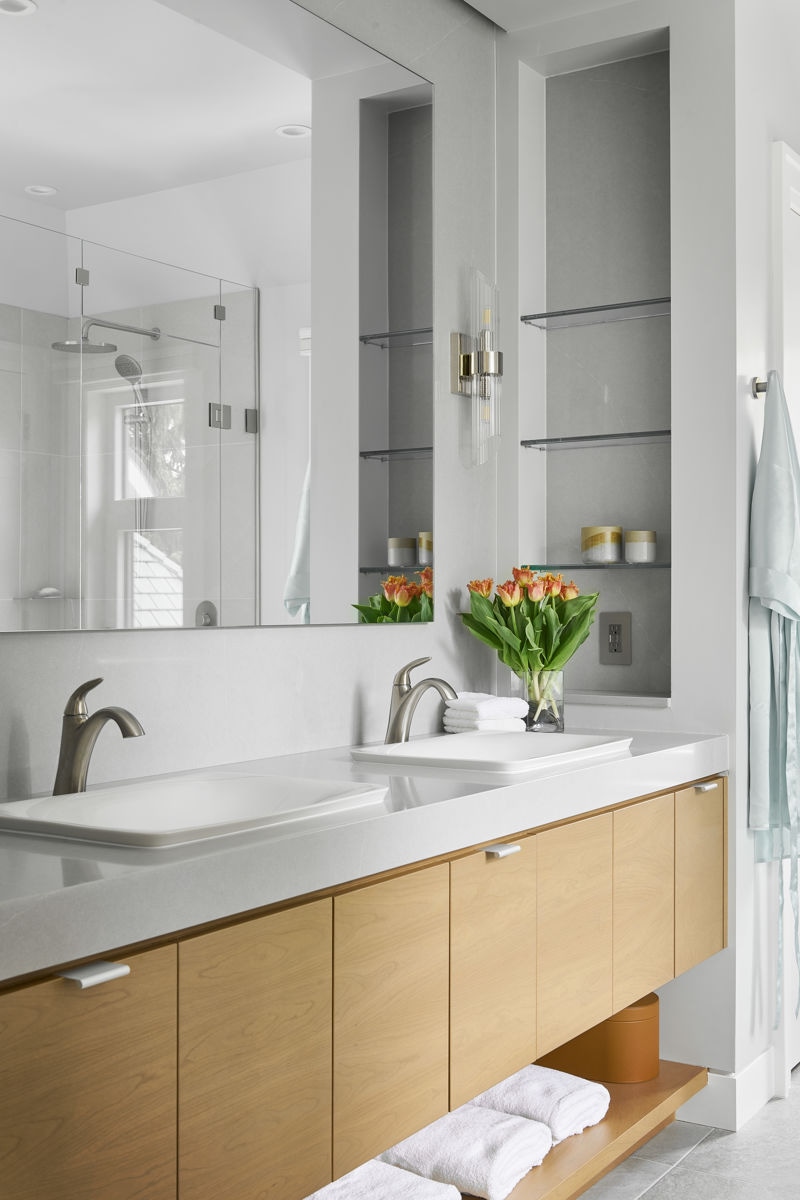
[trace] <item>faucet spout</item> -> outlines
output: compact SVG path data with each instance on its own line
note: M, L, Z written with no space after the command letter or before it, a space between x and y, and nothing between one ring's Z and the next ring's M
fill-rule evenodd
M99 678L83 684L69 697L63 716L60 750L53 795L85 791L89 765L94 747L101 730L109 722L115 722L124 738L144 735L145 731L136 717L126 709L116 706L109 706L89 715L85 699L86 692L103 681Z
M429 661L429 656L411 662L398 671L393 682L389 719L384 744L403 742L408 741L413 715L423 694L430 689L436 690L443 699L457 699L457 694L450 684L438 677L429 677L419 681L412 686L410 680L410 671L415 667Z

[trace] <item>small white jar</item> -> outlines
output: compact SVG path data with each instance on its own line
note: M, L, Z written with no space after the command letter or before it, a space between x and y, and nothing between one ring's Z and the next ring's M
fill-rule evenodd
M431 565L433 560L433 534L429 531L420 531L417 536L417 562L421 565Z
M413 566L416 560L417 543L415 538L391 537L387 539L387 562L390 567Z
M618 526L592 526L581 528L581 556L584 563L590 564L620 562L622 555L622 528Z
M656 556L656 532L651 530L625 530L625 561L631 564L650 563L655 562Z

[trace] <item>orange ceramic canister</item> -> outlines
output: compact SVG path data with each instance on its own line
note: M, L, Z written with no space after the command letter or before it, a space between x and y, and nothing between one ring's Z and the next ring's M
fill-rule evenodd
M650 994L540 1059L539 1064L590 1079L610 1083L637 1083L655 1078L659 1072L659 1000L655 992Z

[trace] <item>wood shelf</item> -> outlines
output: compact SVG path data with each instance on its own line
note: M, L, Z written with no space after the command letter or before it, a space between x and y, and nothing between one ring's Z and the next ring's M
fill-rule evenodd
M678 1108L707 1084L707 1069L661 1060L659 1075L651 1081L637 1084L608 1084L612 1103L604 1120L581 1134L567 1139L552 1149L542 1164L525 1176L509 1195L508 1200L573 1200L646 1141L672 1121ZM464 1200L476 1200L466 1194Z

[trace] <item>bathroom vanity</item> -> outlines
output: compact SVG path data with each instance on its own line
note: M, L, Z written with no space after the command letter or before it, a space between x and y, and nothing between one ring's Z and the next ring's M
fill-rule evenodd
M0 1163L6 1200L161 1198L199 1200L223 1195L298 1200L726 946L726 738L641 734L619 759L531 773L508 783L445 768L364 767L342 749L238 765L243 772L332 776L388 786L386 804L281 832L262 831L165 851L102 847L8 834L0 836L3 870L0 1096ZM612 1087L612 1109L602 1125L559 1146L513 1193L518 1200L575 1195L667 1121L705 1083L704 1067L665 1063L656 1081ZM87 988L60 976L67 969L101 959L124 963L131 973Z

